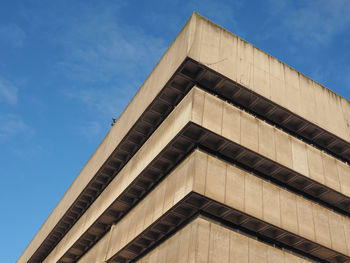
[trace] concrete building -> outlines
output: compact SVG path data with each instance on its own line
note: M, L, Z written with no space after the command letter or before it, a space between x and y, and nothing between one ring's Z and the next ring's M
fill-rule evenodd
M21 256L17 262L233 262L239 263L322 262L350 262L350 102L198 14L194 13L139 90Z

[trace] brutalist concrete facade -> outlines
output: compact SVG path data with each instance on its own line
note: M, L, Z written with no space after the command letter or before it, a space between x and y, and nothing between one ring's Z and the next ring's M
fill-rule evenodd
M350 117L350 102L217 25L194 13L144 83L135 96L21 256L17 262L249 262L350 262Z

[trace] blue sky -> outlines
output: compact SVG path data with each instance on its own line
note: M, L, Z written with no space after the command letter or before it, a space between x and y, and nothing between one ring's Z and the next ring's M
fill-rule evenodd
M14 262L23 251L79 172L109 129L112 116L118 117L130 100L192 13L196 11L283 61L346 98L350 100L350 0L321 0L295 1L291 0L237 1L180 0L164 1L64 1L32 1L2 0L0 4L0 171L2 187L0 194L1 215L0 220L2 234L0 240L1 262Z

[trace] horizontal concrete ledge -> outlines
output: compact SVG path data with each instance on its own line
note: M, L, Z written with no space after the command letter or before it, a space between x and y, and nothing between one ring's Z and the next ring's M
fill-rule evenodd
M180 78L185 78L190 81L196 86L204 89L212 93L233 104L242 108L255 115L259 118L268 122L278 127L293 136L297 137L310 144L313 145L346 162L350 162L350 143L347 141L318 126L311 121L307 120L293 112L245 87L223 75L189 58L187 60L176 74Z
M349 196L343 194L308 177L269 159L264 156L259 154L231 141L204 128L194 124L188 127L188 130L184 131L184 140L180 142L185 146L187 141L191 145L195 144L199 148L226 161L234 164L252 173L257 176L261 177L289 190L305 197L346 216L350 216L350 200ZM204 135L203 141L192 140L191 142L186 135L190 134L189 129L196 134Z
M256 177L202 152L196 151L182 163L145 198L121 220L114 225L108 233L77 262L101 262L105 260L109 262L127 262L134 260L166 238L198 213L203 213L251 235L258 237L268 243L294 251L311 259L326 260L330 262L346 262L349 249L346 245L349 241L349 220L295 195L261 180ZM281 216L280 220L274 221L276 212ZM245 187L244 196L241 196L241 187ZM99 258L91 259L98 254L104 258ZM263 208L257 205L264 200ZM69 257L64 261L59 262L69 262ZM242 209L240 202L244 203ZM309 225L315 222L315 226Z
M177 107L124 168L107 189L120 189L116 192L104 191L100 198L108 197L109 202L97 200L90 208L91 212L87 212L86 218L91 217L88 224L85 220L85 214L72 231L76 237L69 235L61 243L65 248L59 254L52 253L47 262L53 261L51 255L62 259L62 263L69 259L74 260L84 254L108 229L111 224L118 221L166 175L195 148L199 147L228 161L246 169L263 178L270 180L283 187L288 187L291 191L295 192L344 214L348 214L349 210L346 204L349 198L328 187L305 176L249 149L249 144L245 147L211 131L206 128L217 130L218 122L210 122L206 114L214 112L220 112L220 108L215 103L223 103L222 101L198 89L194 89ZM240 111L227 103L226 111L233 110ZM204 120L202 125L194 124L198 120ZM234 131L232 129L230 135L233 140ZM210 100L211 104L203 103ZM59 246L55 250L63 249ZM230 125L235 122L233 118ZM247 113L241 112L247 116Z
M242 107L258 115L258 117L268 120L304 140L315 145L344 160L349 161L350 152L346 142L299 117L294 114L283 109L278 105L268 101L260 96L249 90L237 84L197 63L192 60L188 59L180 67L177 72L170 80L163 90L144 113L110 156L117 156L117 161L109 157L59 222L51 232L41 250L36 260L44 258L44 255L48 254L85 210L108 184L156 128L190 89L196 84L206 89L219 95L233 103ZM209 79L215 79L210 83ZM196 77L191 75L197 73Z
M125 202L121 203L122 196L118 198L97 221L98 226L113 224L122 229L135 229L134 224L142 224L144 216L138 212L142 207L151 213L156 210L161 214L167 210L163 207L162 198L173 200L193 189L209 198L230 206L241 212L262 220L302 238L307 239L311 242L321 244L347 254L348 249L346 245L345 233L350 227L350 223L347 217L343 217L316 204L276 186L242 170L219 160L200 151L196 151L187 158L156 188L147 196L123 218ZM90 228L58 262L70 262L75 261L83 254L81 250L82 244L90 243L95 245L91 248L93 251L99 247L94 241L93 236L97 231ZM125 226L131 220L141 220L141 223L135 222ZM154 197L155 191L163 194ZM47 262L57 261L47 257ZM95 253L88 250L87 254ZM129 208L134 204L128 203ZM143 180L150 178L146 176ZM125 190L130 193L130 189ZM174 197L175 192L178 197ZM109 238L104 235L104 239Z
M174 208L170 210L114 255L106 262L130 262L144 255L143 253L147 252L158 245L195 217L202 214L209 217L214 218L222 224L238 230L255 237L262 241L283 249L287 249L308 259L312 262L314 261L329 262L350 262L350 257L349 257L338 252L297 236L291 233L233 209L200 195L190 194L180 202ZM88 262L83 258L79 263ZM86 254L87 258L91 257L91 254ZM109 247L113 246L112 242Z
M260 50L249 43L205 18L198 15L193 15L191 19L194 33L190 36L192 45L187 56L216 72L218 72L252 91L281 106L289 111L335 135L349 143L350 139L350 102L302 74L268 54ZM215 78L208 78L208 82L215 83ZM252 96L245 99L249 99L254 99Z
M239 232L225 226L219 222L213 220L202 216L198 216L192 221L164 242L152 250L143 257L135 261L139 263L158 262L179 262L183 263L198 262L243 263L253 262L276 263L286 262L301 263L312 262L304 258L300 257L288 251L279 249L268 244L260 242ZM94 262L93 258L89 262Z
M134 125L96 174L56 225L43 243L33 258L34 261L45 258L53 248L84 212L115 176L130 159L187 93L193 86L196 83L205 89L221 96L225 99L250 111L264 119L270 120L289 132L296 133L290 130L291 123L297 123L300 119L293 117L293 113L283 110L280 106L268 101L260 96L245 88L212 71L188 58L179 68L162 91L155 99ZM324 131L315 127L303 120L303 124L295 124L299 127L304 127L297 130L302 133L313 130L313 139L319 138L322 141L327 140L330 144L320 146L320 144L313 140L310 141L311 137L298 134L299 137L317 145L342 159L346 158L347 151L341 150L344 155L340 156L328 147L334 146L345 145L344 141L340 142L332 134L331 139L325 139L329 135ZM197 76L192 76L194 71ZM281 119L281 123L275 121ZM211 82L208 79L216 80ZM265 112L263 115L261 109ZM280 124L284 123L285 127ZM337 147L333 149L341 149Z

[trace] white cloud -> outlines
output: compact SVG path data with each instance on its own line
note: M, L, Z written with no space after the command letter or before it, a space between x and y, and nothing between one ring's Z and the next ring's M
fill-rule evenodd
M97 10L96 12L86 14L86 17L67 26L67 31L62 33L63 35L54 40L60 44L64 51L63 57L59 64L59 69L63 71L67 76L80 81L105 83L122 76L132 77L130 76L139 77L140 73L152 67L160 57L166 47L163 39L157 37L147 33L139 28L120 24L115 16L106 14L99 14Z
M26 35L22 28L21 29L18 25L12 24L9 24L5 25L0 25L0 41L4 42L16 48L21 47L24 45L24 40L25 42Z
M94 113L94 116L88 116L91 118L110 116L118 117L124 107L125 108L140 85L140 83L134 83L132 84L122 86L124 87L111 86L95 88L96 87L81 89L73 89L73 88L64 90L63 93L66 98L77 102L84 105L90 112Z
M305 37L307 37L319 43L331 41L336 35L347 27L350 23L350 18L349 14L350 10L350 2L339 0L327 1L323 0L317 2L313 1L307 2L308 4L301 8L296 10L291 14L289 27L294 30L295 36L299 39Z
M5 79L0 77L0 104L1 108L0 115L0 143L5 142L14 137L17 136L23 137L32 135L34 131L18 113L12 113L13 108L17 109L17 107L12 107L18 104L18 89L12 83Z
M60 74L71 79L73 84L62 89L64 96L68 99L81 104L89 115L89 131L77 129L83 136L87 137L100 132L103 123L109 126L111 116L117 117L125 107L165 51L168 44L164 39L147 32L139 27L128 25L119 21L117 14L104 10L88 10L76 21L70 21L59 34L56 34L52 40L63 49L63 56L57 67Z
M268 0L267 3L269 7L269 12L274 13L279 13L285 9L287 7L288 3L289 0Z
M18 100L18 94L17 96L18 90L13 84L6 80L0 77L0 102L7 103L13 105L17 104Z
M94 121L83 120L83 122L80 122L80 124L78 128L78 133L86 138L93 138L101 134L104 129L102 129L101 124L100 122Z
M11 137L16 136L29 136L33 134L33 129L29 127L21 117L20 115L16 114L0 114L0 142L5 141Z
M269 9L271 14L277 18L281 19L280 24L276 24L276 21L273 21L274 25L278 27L280 33L284 35L290 35L294 41L301 41L305 43L308 43L314 47L321 44L329 44L339 34L345 30L348 30L350 25L350 1L346 0L316 0L302 1L280 0L269 0Z

